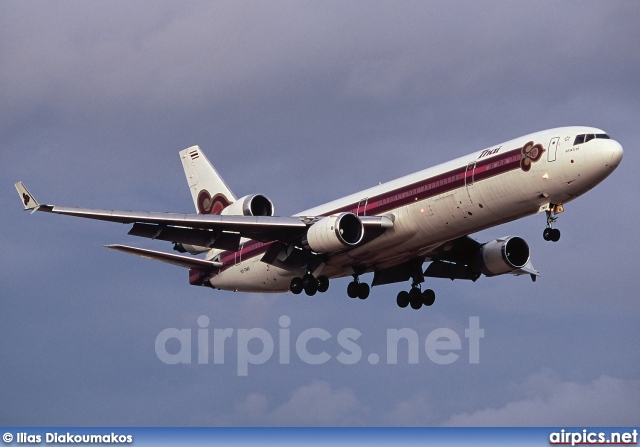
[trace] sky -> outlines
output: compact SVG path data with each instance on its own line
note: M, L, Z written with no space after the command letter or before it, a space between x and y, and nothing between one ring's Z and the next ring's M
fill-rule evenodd
M0 2L0 276L0 425L131 426L528 426L640 425L640 348L637 207L640 119L640 3L621 1L458 2L296 1L135 1L6 1ZM177 152L198 143L237 196L264 193L274 202L276 215L287 215L537 130L570 125L594 126L603 129L623 145L625 156L619 168L599 186L566 206L558 222L563 238L556 244L543 241L544 215L532 216L472 235L482 243L505 235L522 236L529 244L540 279L506 276L467 281L428 280L438 297L432 309L398 309L394 297L409 284L375 286L366 302L346 297L347 279L332 280L328 293L315 295L233 293L189 286L187 270L102 248L116 242L171 252L171 244L126 236L130 226L23 211L13 185L22 180L41 203L71 206L193 213L193 206ZM406 341L399 345L396 364L388 362L387 336L396 331L415 334L419 346L417 362L411 363ZM443 364L424 347L440 333L460 341L454 362ZM174 337L163 346L165 354L186 354L192 363L166 364L155 347L164 334L180 334L192 343L190 351ZM295 349L302 336L320 331L330 337L308 341L310 354L327 353L328 361L314 365ZM475 363L467 331L475 320L484 332ZM361 356L345 349L339 334L356 334ZM224 329L232 330L219 359L214 363L214 347ZM271 338L275 347L271 356L265 350Z

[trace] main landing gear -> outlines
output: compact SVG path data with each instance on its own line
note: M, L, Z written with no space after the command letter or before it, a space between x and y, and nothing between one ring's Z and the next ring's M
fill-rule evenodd
M358 298L362 300L367 299L370 293L370 288L368 284L359 282L358 275L353 275L355 280L349 283L347 289L347 293L350 298Z
M560 231L553 228L553 223L555 223L558 218L554 215L558 212L562 212L562 205L551 205L550 209L546 210L547 222L547 226L543 232L543 237L545 241L551 241L555 242L559 241L560 237Z
M429 288L422 292L418 283L414 283L410 291L409 292L403 291L399 292L397 296L397 305L402 308L405 308L410 305L412 309L420 309L422 305L429 306L433 305L435 301L435 292Z
M329 287L329 281L328 277L323 275L318 277L317 279L311 274L307 273L302 278L298 277L293 278L290 284L290 291L294 294L300 294L304 291L307 295L312 296L318 292L323 293L327 291ZM347 288L347 293L350 298L359 298L363 300L369 297L370 292L370 288L368 284L359 282L358 276L354 274L354 281L350 282Z
M313 296L318 292L323 293L327 291L329 287L329 281L328 277L323 275L316 278L311 274L307 273L302 278L298 277L293 278L290 285L290 289L293 294L299 294L303 291L309 296Z

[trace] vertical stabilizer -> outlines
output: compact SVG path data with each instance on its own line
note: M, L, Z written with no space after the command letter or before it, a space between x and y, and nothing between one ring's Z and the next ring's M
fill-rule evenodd
M236 198L210 162L198 146L193 146L184 150L180 151L180 156L195 207L198 214L219 214L223 209L236 200Z

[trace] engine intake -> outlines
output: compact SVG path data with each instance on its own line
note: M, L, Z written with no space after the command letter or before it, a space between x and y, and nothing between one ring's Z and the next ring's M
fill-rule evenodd
M528 245L525 240L519 237L507 237L489 242L483 245L478 251L475 261L475 268L487 276L494 276L509 273L522 268L528 263L530 256L530 251Z
M346 212L338 215L328 216L323 218L309 227L306 237L303 241L303 245L317 253L329 253L341 251L346 248L354 246L361 242L364 234L364 227L361 221L355 214Z
M263 195L259 194L255 194L253 195L248 195L236 200L236 201L222 210L221 215L229 215L260 216L274 216L274 206L270 199Z

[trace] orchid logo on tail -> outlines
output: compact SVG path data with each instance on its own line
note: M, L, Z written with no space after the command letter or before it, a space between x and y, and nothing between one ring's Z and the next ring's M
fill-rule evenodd
M231 204L227 198L222 194L217 194L212 198L209 192L203 189L199 192L197 200L198 210L200 214L220 214L222 210Z

